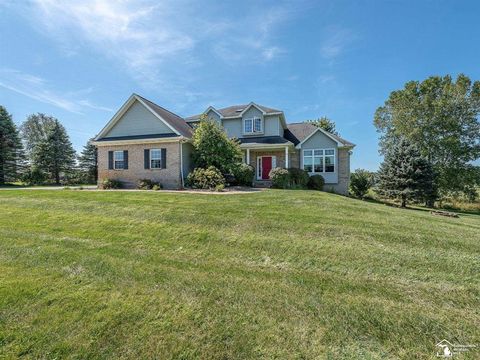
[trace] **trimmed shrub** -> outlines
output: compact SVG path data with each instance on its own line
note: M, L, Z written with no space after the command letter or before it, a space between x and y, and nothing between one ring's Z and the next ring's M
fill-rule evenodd
M121 181L113 179L109 179L107 178L102 181L102 189L119 189L123 187L123 185Z
M137 182L137 188L143 190L152 190L154 186L159 188L160 190L161 188L161 184L158 182L153 181L149 179L142 179Z
M308 184L307 184L309 189L322 191L325 183L323 176L319 175L311 175L309 179Z
M243 163L239 163L234 169L233 174L235 178L235 183L239 185L246 186L252 186L252 184L255 172L253 167L250 165Z
M294 168L290 168L288 169L289 175L289 180L290 184L289 188L294 189L304 189L306 188L310 178L308 172L302 169Z
M152 186L152 190L157 191L162 189L161 185L159 184L155 184Z
M274 168L270 171L269 176L272 182L272 187L280 189L288 189L289 187L290 180L289 171L286 169L278 167L277 167L275 168Z
M215 190L218 185L225 185L225 180L219 169L213 166L209 166L208 168L196 168L188 175L187 180L187 185L193 188L202 189L206 189Z
M350 175L350 192L356 197L363 199L373 184L373 174L366 170L361 169L357 169Z

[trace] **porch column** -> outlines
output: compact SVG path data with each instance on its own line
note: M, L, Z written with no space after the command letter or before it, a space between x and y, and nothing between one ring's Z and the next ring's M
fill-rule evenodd
M285 149L285 168L289 168L289 157L288 146L286 146Z
M250 164L250 150L248 147L246 150L246 162L249 166Z

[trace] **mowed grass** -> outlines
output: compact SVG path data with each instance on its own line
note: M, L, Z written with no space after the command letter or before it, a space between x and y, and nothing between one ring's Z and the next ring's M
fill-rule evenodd
M153 192L34 191L10 190L0 192L0 358L61 359L65 358L176 359L397 359L436 358L435 343L445 338L455 344L480 344L480 215L462 215L459 219L434 216L422 210L404 210L319 192L271 190L259 193L232 195L181 194ZM461 356L473 359L480 357L479 348Z

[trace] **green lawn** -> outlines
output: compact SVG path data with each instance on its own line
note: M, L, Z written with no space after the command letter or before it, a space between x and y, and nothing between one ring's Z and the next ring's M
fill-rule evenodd
M0 191L0 358L72 358L245 359L249 358L304 359L396 359L435 358L435 343L444 338L454 343L480 345L480 215L461 215L459 219L434 216L423 210L404 210L320 192L274 190L257 193L234 195L179 194L156 192L108 192L52 190L32 191ZM461 358L480 358L479 348Z

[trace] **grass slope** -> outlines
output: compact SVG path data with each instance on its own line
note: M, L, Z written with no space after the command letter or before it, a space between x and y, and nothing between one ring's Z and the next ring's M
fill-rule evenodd
M458 219L435 217L424 211L399 209L350 199L330 194L306 191L278 191L226 196L132 192L36 191L0 191L0 358L133 358L185 359L268 358L392 359L435 358L435 343L444 338L460 344L478 344L480 340L480 215L464 215ZM465 358L479 358L478 350L466 354Z

